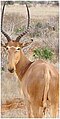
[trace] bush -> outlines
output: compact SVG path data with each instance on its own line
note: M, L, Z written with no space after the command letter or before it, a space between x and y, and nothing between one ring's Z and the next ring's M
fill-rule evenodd
M33 56L36 58L40 59L41 58L43 59L47 59L51 60L53 55L53 54L52 50L46 47L41 49L39 48L35 49L33 53Z
M2 66L1 70L4 71L4 67Z
M15 30L15 34L16 34L20 33L24 31L24 28L18 28Z
M6 4L9 5L13 5L14 3L14 1L6 1Z

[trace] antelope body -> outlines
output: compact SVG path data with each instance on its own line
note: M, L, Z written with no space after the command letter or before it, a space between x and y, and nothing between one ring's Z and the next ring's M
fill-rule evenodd
M32 41L28 43L23 43L19 42L20 38L27 33L27 31L24 32L23 35L17 36L19 37L15 39L17 40L11 40L9 36L9 39L6 34L2 29L3 32L2 32L5 36L7 38L8 42L4 47L6 47L8 51L8 69L12 74L15 71L19 79L22 83L22 89L24 96L28 112L28 117L32 117L31 114L31 109L33 113L34 118L43 117L43 111L47 106L47 101L49 101L50 105L50 111L51 117L55 117L57 116L59 99L59 83L58 72L56 68L51 64L46 62L47 61L42 60L38 60L34 62L29 61L25 56L21 48L22 48L27 45L31 43ZM26 5L28 13L28 17L29 15L29 11L27 5ZM4 12L4 8L3 10L2 14ZM29 25L28 26L27 29L29 28ZM29 23L28 21L28 24L29 24ZM3 17L3 14L2 15ZM29 18L28 20L29 21Z

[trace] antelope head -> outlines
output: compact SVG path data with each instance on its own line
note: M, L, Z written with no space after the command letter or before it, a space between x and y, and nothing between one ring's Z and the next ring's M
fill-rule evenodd
M8 42L4 45L2 44L3 47L5 47L8 52L8 69L12 74L14 71L15 65L18 63L21 57L21 48L23 48L25 46L29 45L32 41L32 40L29 42L24 42L26 43L19 42L22 37L28 32L29 28L30 21L30 17L29 10L27 4L26 5L28 16L28 20L27 29L16 38L16 40L13 40L9 37L11 36L7 36L9 35L4 31L2 27L3 19L4 10L6 3L7 2L4 2L3 9L2 8L1 22L1 30L2 34L6 37L7 41Z

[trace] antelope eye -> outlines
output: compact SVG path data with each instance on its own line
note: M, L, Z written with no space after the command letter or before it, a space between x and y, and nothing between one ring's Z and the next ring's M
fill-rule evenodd
M8 47L6 47L6 50L8 50Z
M19 46L18 48L16 48L17 51L21 49Z

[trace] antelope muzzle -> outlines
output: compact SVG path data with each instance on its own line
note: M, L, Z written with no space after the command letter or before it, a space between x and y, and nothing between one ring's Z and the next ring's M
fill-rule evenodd
M14 73L14 68L10 69L7 70L11 73Z

